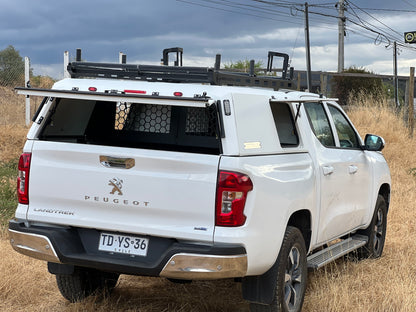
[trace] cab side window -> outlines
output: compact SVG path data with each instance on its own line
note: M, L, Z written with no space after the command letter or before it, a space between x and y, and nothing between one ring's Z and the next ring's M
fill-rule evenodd
M329 121L328 116L327 116L323 106L321 103L308 102L303 104L307 113L313 131L318 140L326 147L335 147L335 142L334 138Z
M360 143L358 139L357 135L355 131L351 125L339 109L331 105L328 105L329 110L334 122L340 143L340 148L360 148Z
M285 148L286 147L295 147L299 145L299 140L294 121L292 113L287 103L273 102L270 105L272 112L278 135L281 147Z

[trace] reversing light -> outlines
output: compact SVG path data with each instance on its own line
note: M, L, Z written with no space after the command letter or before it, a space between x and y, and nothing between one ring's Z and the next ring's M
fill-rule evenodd
M180 97L184 95L183 94L182 92L174 92L173 95L176 96Z
M146 94L146 91L142 90L124 90L125 93L141 94Z
M247 196L247 193L253 189L253 185L250 178L246 175L241 173L224 171L220 171L219 174L218 180L216 208L216 219L215 226L223 226L234 227L243 225L246 221L246 217L244 214L244 209Z
M230 101L228 100L224 100L223 103L224 108L224 112L226 116L230 116L231 114L231 110Z

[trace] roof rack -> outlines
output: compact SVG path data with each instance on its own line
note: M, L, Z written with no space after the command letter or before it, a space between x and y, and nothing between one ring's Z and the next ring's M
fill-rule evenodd
M71 78L101 78L124 79L165 82L186 83L205 83L213 85L242 86L250 86L277 89L293 89L292 81L293 75L293 68L290 68L289 77L287 77L289 56L283 53L269 51L268 58L267 72L272 72L273 57L283 57L283 65L281 69L282 77L268 75L260 76L256 75L254 69L254 60L250 60L250 68L248 73L229 71L220 69L221 55L217 54L214 67L194 67L182 66L182 60L183 48L172 48L163 50L163 56L162 61L164 65L138 65L125 63L125 56L121 63L101 63L81 61L81 50L77 48L76 61L72 62L67 65L67 70ZM175 66L169 66L169 53L176 53L176 57Z

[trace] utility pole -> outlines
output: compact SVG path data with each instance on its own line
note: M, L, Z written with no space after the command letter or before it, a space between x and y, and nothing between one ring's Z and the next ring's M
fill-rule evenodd
M398 86L397 67L397 43L398 42L394 41L393 55L393 59L394 77L394 99L396 108L400 107L399 106L398 95Z
M305 41L307 70L307 87L310 92L311 90L312 85L311 68L310 47L309 32L309 28L308 9L308 4L306 1L305 6Z
M345 8L344 4L344 0L339 0L338 4L337 5L339 14L338 25L338 32L339 30L338 39L338 71L339 73L343 72L344 68L344 46L345 26L345 19L344 12Z
M411 137L413 137L414 125L414 83L415 67L410 67L409 86L409 103L408 122L409 132Z

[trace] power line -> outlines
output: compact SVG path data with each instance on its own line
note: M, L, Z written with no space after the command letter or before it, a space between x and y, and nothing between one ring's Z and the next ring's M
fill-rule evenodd
M416 10L411 10L397 9L393 9L385 8L387 9L377 8L361 8L362 10L375 11L380 11L391 12L395 12L412 13L416 13Z
M401 0L410 6L414 8L416 8L416 6L412 4L405 0Z
M241 3L241 1L223 0L177 0L177 1L189 4L208 8L230 13L243 15L296 25L303 25L303 19L292 12L304 12L304 3L280 0L251 0L253 4ZM358 6L350 0L346 0L346 3L352 12L346 17L346 21L352 25L345 28L346 30L358 35L374 40L375 44L385 43L387 48L393 41L402 41L402 34L389 26L367 11L385 11L412 12L408 10L394 10L379 8L362 8ZM321 11L328 10L336 11L334 3L309 4L308 6L315 9L308 13L315 17L310 19L311 25L316 27L334 30L337 26L331 27L333 24L332 20L340 18L335 14L328 14ZM381 25L381 27L362 17L358 12L360 12L372 20ZM398 43L404 49L416 50L407 44ZM357 29L361 29L369 33L367 36ZM410 5L406 0L401 0Z
M217 6L209 5L188 0L176 0L179 2L185 3L198 6L217 10L231 13L244 15L249 16L276 21L296 24L300 24L302 23L297 23L292 20L277 19L272 17L250 13L249 13L242 11L238 11L229 9L225 9ZM213 1L205 0L204 2L212 3L213 4L217 4L218 1ZM218 4L224 6L233 7L232 5ZM262 13L272 15L271 13L260 11ZM234 8L236 8L235 5Z
M401 36L401 33L398 32L387 25L369 13L364 10L365 9L360 8L351 1L349 0L347 2L348 6L352 8L351 4L356 8L364 13L370 17L375 20L379 23L400 36Z

